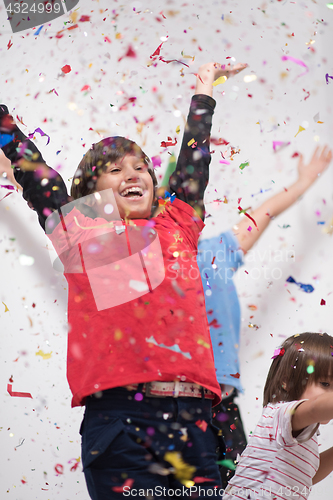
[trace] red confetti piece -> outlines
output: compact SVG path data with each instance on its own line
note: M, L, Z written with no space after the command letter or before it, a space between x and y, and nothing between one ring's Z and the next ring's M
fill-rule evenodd
M194 423L204 432L206 432L208 425L206 421L204 420L199 420Z
M164 42L162 42L155 51L150 57L151 58L155 57L156 56L160 55L160 51L162 46Z
M237 372L236 374L230 374L231 377L238 379L240 378L240 373Z
M23 116L21 119L17 114L16 116L17 120L23 125L26 126L23 122Z
M61 69L63 73L68 74L70 71L71 73L71 67L70 65L66 65L61 68Z
M118 59L118 63L119 62L124 58L127 57L132 58L136 58L136 53L130 44L129 46L126 53Z
M109 42L107 43L112 43L110 39L108 38L110 37L105 36L104 41Z
M56 464L55 466L55 470L57 474L63 474L63 470L64 468L62 464Z
M211 138L210 140L212 144L217 145L227 145L230 143L222 138L217 139L215 138Z
M215 328L219 328L221 327L220 323L219 325L216 318L214 318L209 324L209 326L211 326Z
M240 212L244 213L244 215L248 217L254 224L257 229L258 230L259 230L257 225L254 219L248 214L247 214L245 210L244 210L239 206L238 205L238 210L240 210Z
M215 480L213 479L208 478L197 476L199 477L194 477L193 480L196 484L197 483L212 482Z
M298 154L300 153L296 152L290 157L293 158L297 157L300 155Z
M304 99L304 101L309 98L310 94L310 92L305 90L305 89L302 90L308 94Z
M323 299L321 299L320 305L326 305L326 301Z
M79 20L79 22L86 22L90 21L90 16L84 15L83 14Z
M235 424L231 424L230 427L231 430L236 430L236 428Z
M163 147L174 146L177 144L177 139L175 138L174 142L172 142L172 138L170 137L168 137L168 141L163 141L161 142L161 146L159 147Z
M32 395L30 393L22 392L13 392L12 389L12 384L7 384L7 390L11 397L25 397L33 399Z
M128 478L128 480L127 478L122 486L117 486L112 488L113 491L121 493L124 493L124 488L127 487L131 488L134 482L134 479Z
M7 48L7 50L10 49L13 44L11 41L11 39L8 43Z
M81 91L90 91L91 89L92 88L88 85L84 85L81 89Z

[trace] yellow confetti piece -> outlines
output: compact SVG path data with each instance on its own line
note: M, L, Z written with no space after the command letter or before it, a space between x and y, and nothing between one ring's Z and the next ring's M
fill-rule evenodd
M185 58L190 59L192 59L193 62L195 58L195 56L185 55L183 51L181 51L181 55Z
M180 126L177 126L176 131L177 134L179 134L180 130Z
M188 146L192 146L190 145L194 144L195 140L193 137L187 144Z
M333 217L330 222L323 228L323 232L330 235L333 235Z
M43 352L45 351L40 350L35 353L37 357L38 356L41 356L44 360L49 359L50 359L53 351L52 351L48 353Z
M187 464L182 458L180 452L171 451L164 454L164 460L168 462L172 465L175 470L174 474L176 479L178 479L181 483L187 487L192 487L195 483L191 480L196 470L194 466Z
M5 311L3 312L8 312L9 310L7 306L4 302L2 302L5 307Z
M217 85L225 83L227 81L227 77L226 76L222 76L218 78L213 82L213 84L211 85L216 86L217 86Z
M210 344L209 344L202 339L199 339L197 342L198 344L203 346L204 347L209 349L210 348Z
M121 339L123 335L121 330L120 329L116 329L114 336L115 340L121 340Z
M300 132L305 130L305 128L301 126L299 126L299 130L298 131L294 137L296 137Z

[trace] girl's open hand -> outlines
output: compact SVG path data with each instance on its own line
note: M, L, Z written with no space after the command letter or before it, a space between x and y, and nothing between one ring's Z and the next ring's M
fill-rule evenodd
M305 185L307 187L311 185L327 168L332 159L333 154L331 149L326 145L323 147L317 146L309 163L304 165L303 155L300 155L298 166L298 181Z

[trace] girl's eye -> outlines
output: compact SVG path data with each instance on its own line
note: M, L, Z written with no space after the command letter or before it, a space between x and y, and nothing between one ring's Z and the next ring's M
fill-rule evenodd
M113 173L118 172L121 170L117 168L113 169L109 172Z
M321 385L326 388L327 388L331 385L327 382L321 382Z

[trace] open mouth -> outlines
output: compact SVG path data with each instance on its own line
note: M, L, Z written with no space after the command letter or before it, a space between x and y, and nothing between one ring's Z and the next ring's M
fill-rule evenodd
M140 199L143 195L144 194L142 189L139 187L133 187L126 189L121 193L119 194L123 197L129 198L132 199Z

